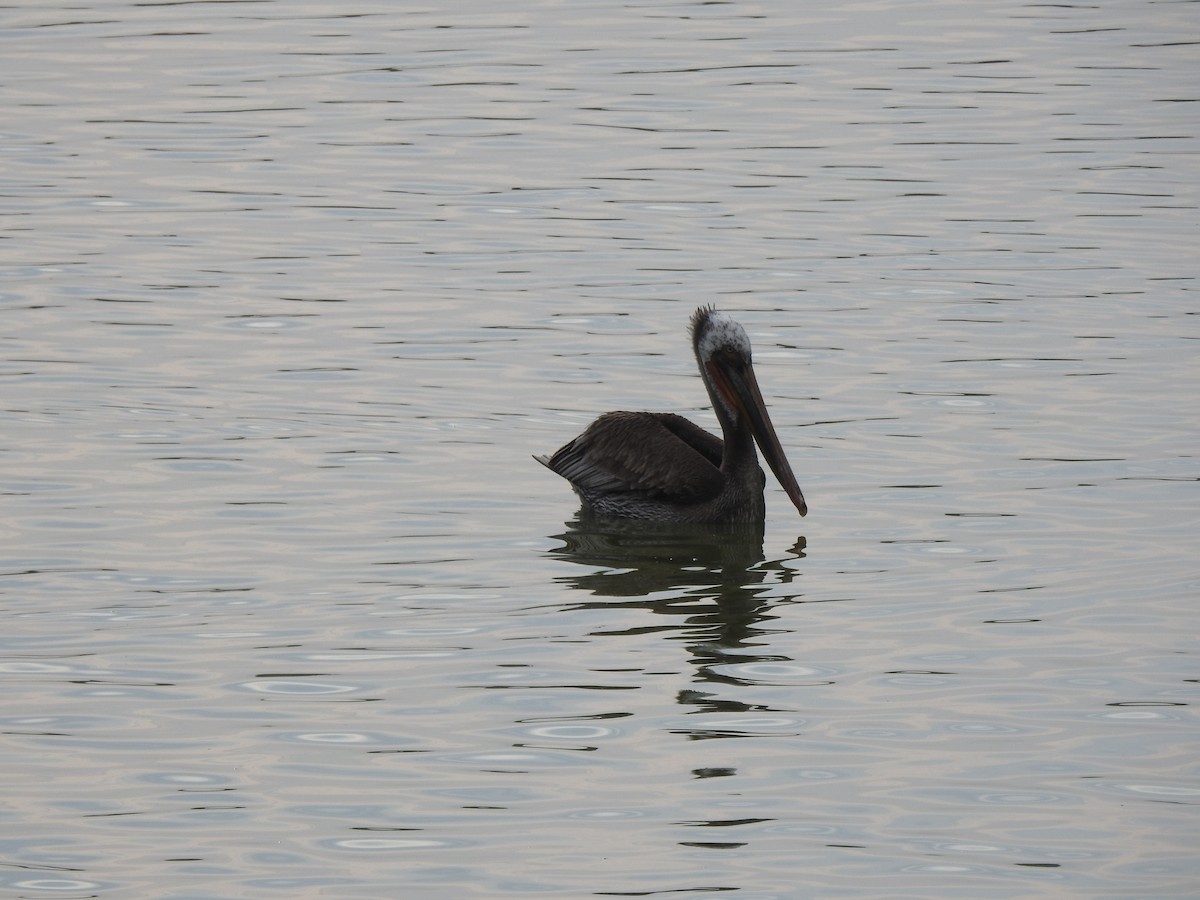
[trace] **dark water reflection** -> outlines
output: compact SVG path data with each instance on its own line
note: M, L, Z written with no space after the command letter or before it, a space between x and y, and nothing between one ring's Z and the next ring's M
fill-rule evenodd
M790 584L797 573L795 563L804 558L805 537L799 537L786 556L767 561L763 551L763 526L707 526L607 521L583 514L568 523L568 531L555 536L564 545L548 552L549 556L584 566L589 572L558 578L559 582L603 600L581 602L572 608L582 610L636 609L670 619L665 623L591 631L597 637L660 633L667 639L680 641L690 649L697 681L732 682L729 676L715 672L713 666L750 661L786 661L785 657L758 650L757 639L770 633L771 609L768 593L778 594L777 585ZM680 703L701 704L705 696L696 691L681 692ZM713 708L749 708L744 703L715 702Z
M711 585L714 577L720 579L713 596L719 600L729 600L746 591L755 596L754 584L765 582L770 574L789 582L794 571L783 562L803 558L807 539L799 536L789 555L762 568L764 526L723 527L608 521L582 515L566 523L567 532L553 536L564 545L549 551L549 555L591 568L608 567L603 571L566 579L574 587L608 597L636 596L644 597L661 591Z

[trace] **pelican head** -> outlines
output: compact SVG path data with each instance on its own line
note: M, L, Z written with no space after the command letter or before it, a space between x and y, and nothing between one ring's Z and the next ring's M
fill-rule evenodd
M807 506L772 424L754 374L750 341L745 329L728 315L710 306L698 308L692 317L690 326L694 350L699 367L725 435L725 451L728 459L737 440L748 432L759 446L769 467L802 516L807 513Z

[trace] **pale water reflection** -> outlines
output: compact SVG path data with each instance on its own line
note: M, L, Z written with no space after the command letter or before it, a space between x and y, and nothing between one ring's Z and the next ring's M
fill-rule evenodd
M3 598L0 895L16 897L700 897L1193 897L1200 886L1196 701L1198 394L1196 4L1122 0L1096 6L942 2L756 3L339 5L267 3L25 5L0 22L8 75L0 134L0 385L0 590ZM748 329L771 414L812 510L803 521L771 483L762 534L648 532L578 520L568 485L533 462L609 408L679 411L713 428L684 334L688 314L711 301Z

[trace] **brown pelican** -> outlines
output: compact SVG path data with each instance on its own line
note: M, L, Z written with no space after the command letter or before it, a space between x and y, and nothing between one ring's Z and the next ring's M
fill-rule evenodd
M740 324L711 306L699 308L691 317L690 332L699 369L722 429L723 441L683 417L668 413L616 411L599 416L583 433L550 456L534 457L570 482L588 511L600 517L682 523L763 523L765 477L758 463L753 441L757 441L771 470L803 517L807 506L768 415L753 371L749 338Z

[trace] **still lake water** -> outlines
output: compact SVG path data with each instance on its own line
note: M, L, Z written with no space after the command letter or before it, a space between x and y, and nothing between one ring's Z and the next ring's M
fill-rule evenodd
M1200 730L1197 726L1200 228L1200 4L1127 0L1086 5L958 2L331 3L23 4L1 14L0 332L2 545L0 896L31 898L415 898L735 895L740 898L1187 897L1200 893ZM812 511L801 521L772 480L762 541L581 527L568 486L534 463L608 408L672 410L714 427L684 332L691 310L710 301L737 315L752 336L762 389Z

